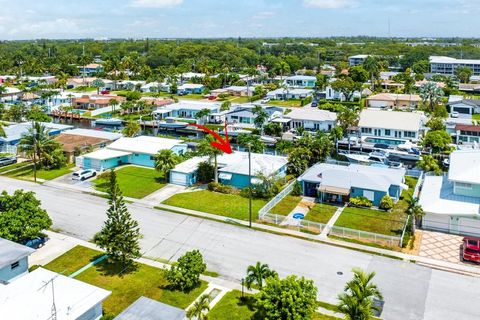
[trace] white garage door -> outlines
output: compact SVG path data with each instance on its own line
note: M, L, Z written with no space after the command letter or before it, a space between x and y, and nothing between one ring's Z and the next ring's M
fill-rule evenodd
M460 218L459 221L459 233L463 235L480 236L480 220L465 218Z
M424 229L428 229L431 230L449 232L450 230L450 216L446 215L445 215L426 214L422 219L422 225Z
M187 184L187 180L188 174L177 172L171 172L170 177L170 183L179 185L186 186Z

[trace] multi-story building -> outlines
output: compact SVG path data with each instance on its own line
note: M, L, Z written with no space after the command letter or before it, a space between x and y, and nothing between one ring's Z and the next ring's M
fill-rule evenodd
M349 65L350 66L355 66L363 63L369 55L363 54L358 54L360 55L356 55L348 57Z
M459 67L467 67L471 69L474 75L480 75L480 60L470 59L459 59L443 56L430 56L429 60L430 62L430 69L431 73L447 75L455 75L455 70Z

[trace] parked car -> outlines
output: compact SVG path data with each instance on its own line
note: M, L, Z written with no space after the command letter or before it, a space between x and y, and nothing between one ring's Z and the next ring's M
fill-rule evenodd
M183 91L179 91L181 92L177 92L179 93L176 95L181 96L187 95L187 92Z
M110 94L110 90L103 90L102 89L101 94Z
M17 157L15 156L9 156L7 157L0 157L0 167L12 164L17 163Z
M480 262L480 238L470 237L464 237L463 241L462 250L462 260L466 261L479 262Z
M269 102L270 100L270 98L265 98L260 101L262 104L265 104Z
M317 100L313 100L311 104L311 107L318 107L318 101Z
M459 116L459 112L455 111L452 111L450 115L452 118L458 118Z
M212 96L212 95L208 97L208 100L215 100L217 97L216 96Z
M38 237L37 237L23 241L22 244L31 248L36 249L43 247L46 242L48 239L48 238L44 236L40 236Z
M96 171L93 169L87 169L85 170L81 170L77 171L72 174L72 179L75 180L80 180L82 181L92 177L95 177L96 175Z

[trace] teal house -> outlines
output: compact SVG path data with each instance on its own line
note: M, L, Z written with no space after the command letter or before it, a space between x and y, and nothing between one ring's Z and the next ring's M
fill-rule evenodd
M125 137L121 138L102 149L84 155L76 158L76 162L77 166L87 169L93 169L100 171L110 169L125 164L131 164L153 168L155 165L155 155L161 150L171 150L176 154L180 155L186 152L188 146L180 140L154 137L148 136L138 136L140 137L129 138Z
M6 283L10 282L19 277L27 273L28 273L28 256L36 251L29 247L1 238L0 239L0 282Z
M397 201L400 197L402 190L408 188L404 183L405 169L395 169L384 167L380 167L361 165L356 164L342 165L323 163L319 163L310 168L298 179L302 185L303 195L318 198L318 202L347 203L350 198L361 197L365 197L371 201L374 206L379 206L382 198L386 195L388 195Z

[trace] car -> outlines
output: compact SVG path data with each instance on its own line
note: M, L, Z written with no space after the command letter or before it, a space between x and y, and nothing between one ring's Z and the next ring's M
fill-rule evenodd
M102 89L101 94L105 94L103 95L107 94L110 94L110 90L103 90Z
M262 104L265 104L269 102L270 100L270 98L265 98L260 101Z
M46 242L48 239L47 237L43 236L39 236L34 238L28 239L23 241L22 244L31 248L36 249L43 247Z
M8 157L3 156L5 157L0 157L0 167L2 166L6 166L12 164L17 163L17 157L15 156L6 156Z
M480 238L472 237L464 237L463 239L462 252L462 260L466 261L479 262L480 262Z
M313 102L312 100L311 107L318 107L318 102L319 101L315 100Z
M97 173L96 172L94 169L84 169L86 170L81 170L77 171L72 174L72 179L75 180L79 180L83 181L92 177L95 177Z
M177 93L178 96L182 96L187 95L187 92L183 91L181 91Z
M208 100L214 100L218 97L214 96L210 96L209 95Z
M459 112L457 111L452 111L450 114L451 117L454 118L458 118L459 116Z

